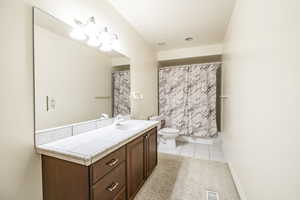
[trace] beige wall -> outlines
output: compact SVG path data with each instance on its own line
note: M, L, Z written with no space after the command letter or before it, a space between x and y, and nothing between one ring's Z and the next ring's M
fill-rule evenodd
M225 101L224 114L224 148L227 159L229 160L242 189L242 196L246 196L248 200L277 200L290 199L295 200L300 198L300 152L299 148L300 138L299 114L300 110L300 69L299 65L300 23L299 24L300 14L299 10L300 4L299 0L269 0L265 1L258 0L238 1L225 39L223 72L224 78L224 95L228 95L229 99Z
M102 96L111 97L111 83L112 61L111 57L101 52L95 48L91 48L83 44L52 32L39 26L34 25L35 37L35 89L36 93L35 98L36 124L37 130L45 129L99 118L101 113L108 113L111 117L111 98L107 99L95 99L96 96ZM50 108L48 112L46 109L46 95L51 99L55 99L55 109Z
M10 0L0 1L0 22L1 26L0 49L0 103L0 155L1 159L0 182L0 200L15 200L19 199L30 200L41 200L41 169L40 158L34 153L33 144L34 146L33 119L33 79L32 54L31 9L25 6L22 1Z
M0 155L1 159L0 182L0 200L42 200L41 165L40 157L34 153L33 110L33 79L32 56L32 19L31 0L28 4L21 0L0 0L0 19L1 29L0 45L1 43L0 53L1 57L0 62L0 108L1 112L0 119ZM63 19L70 19L78 14L88 17L94 15L97 19L102 20L112 27L115 31L120 33L121 49L124 54L131 58L131 70L136 72L132 74L132 88L138 89L143 93L145 98L139 103L133 103L135 112L139 112L140 117L145 117L156 112L157 108L156 67L156 58L155 54L140 37L105 1L93 0L80 0L76 1L72 0L57 1L47 0L39 0L35 2L43 9Z

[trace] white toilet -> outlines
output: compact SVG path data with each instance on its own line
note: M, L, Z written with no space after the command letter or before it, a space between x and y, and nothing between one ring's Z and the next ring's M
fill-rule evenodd
M175 149L176 147L176 139L179 134L179 130L172 128L163 128L158 131L159 139L159 141L163 148L168 149Z
M165 128L165 121L163 117L161 116L155 116L150 118L150 120L160 121L158 128L158 136L160 148L165 149L175 149L176 147L176 139L179 135L179 130L172 128Z

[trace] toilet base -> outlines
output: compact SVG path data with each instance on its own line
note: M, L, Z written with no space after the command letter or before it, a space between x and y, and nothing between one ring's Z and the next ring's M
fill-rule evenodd
M159 142L160 148L165 149L176 149L176 138L165 138L162 136L159 137Z

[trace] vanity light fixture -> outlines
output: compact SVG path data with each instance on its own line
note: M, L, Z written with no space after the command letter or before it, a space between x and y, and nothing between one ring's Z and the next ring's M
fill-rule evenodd
M112 45L106 43L102 43L99 49L102 51L107 52L111 51L112 49Z
M87 38L87 37L84 33L82 29L83 28L77 27L75 28L74 28L70 34L70 35L73 39L80 40L86 40Z
M115 35L110 33L111 32L108 27L104 27L104 30L103 31L99 33L99 37L101 42L109 42L114 39Z
M93 37L89 37L88 42L87 40L87 44L90 46L97 47L101 44L101 40L100 42L99 39L95 36Z
M96 24L96 22L94 17L90 17L85 24L83 29L85 34L90 37L92 37L96 35L98 30L98 28Z
M90 46L96 47L100 49L102 51L110 51L114 48L117 47L119 40L117 34L110 31L108 27L100 28L96 25L96 21L94 17L90 17L87 21L86 23L82 23L82 22L76 19L74 20L75 24L75 26L70 35L73 39L80 40L86 40L86 43Z
M108 27L106 27L103 29L105 30L100 33L99 37L101 41L101 44L99 49L102 51L111 51L112 49L117 47L118 43L118 36L110 31Z

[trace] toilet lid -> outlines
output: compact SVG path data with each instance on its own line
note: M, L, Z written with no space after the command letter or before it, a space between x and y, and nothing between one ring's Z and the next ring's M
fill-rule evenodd
M164 128L160 130L162 132L168 134L176 134L180 131L179 130L172 128Z

